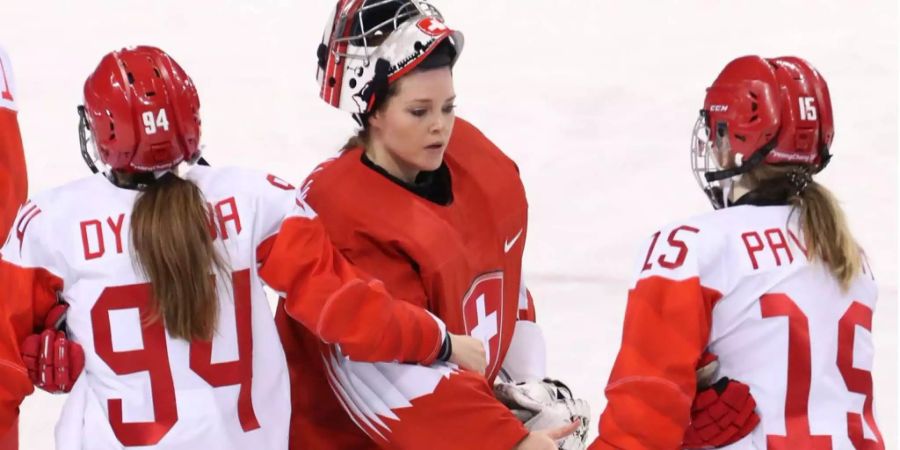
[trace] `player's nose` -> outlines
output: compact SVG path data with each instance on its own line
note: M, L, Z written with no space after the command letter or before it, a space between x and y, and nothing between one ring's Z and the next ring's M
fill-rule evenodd
M437 117L430 125L429 129L429 133L433 135L444 135L449 128L452 122L452 118L445 117Z

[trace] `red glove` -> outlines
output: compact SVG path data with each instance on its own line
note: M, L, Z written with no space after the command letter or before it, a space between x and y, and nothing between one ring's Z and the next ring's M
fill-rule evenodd
M720 447L734 443L748 435L758 424L760 420L755 410L756 404L748 386L738 381L724 377L710 386L698 388L691 408L692 420L685 433L683 444L684 449L706 449ZM708 352L701 358L699 374L708 371L710 364L717 364L716 356Z
M84 367L85 359L84 351L79 344L68 340L64 331L57 330L63 323L68 305L62 303L53 307L48 314L45 324L46 329L39 334L27 336L22 345L22 357L32 382L36 387L51 393L64 393L70 391L75 381L81 373Z

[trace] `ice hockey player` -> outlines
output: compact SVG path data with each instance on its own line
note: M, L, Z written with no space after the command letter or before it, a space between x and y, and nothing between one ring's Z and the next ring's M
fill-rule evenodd
M871 328L877 293L873 276L834 196L813 178L828 165L834 130L832 107L825 79L806 61L795 57L764 58L748 55L731 61L708 89L692 142L693 171L716 211L670 224L652 235L642 253L637 279L629 294L622 345L605 391L608 402L599 422L599 436L590 449L680 449L691 415L691 402L695 395L695 367L705 350L718 355L718 377L725 381L721 389L741 404L752 392L760 424L746 431L737 420L730 434L744 436L736 441L692 435L695 446L706 448L730 443L728 449L885 449L873 412ZM750 411L731 410L727 401L720 410L723 416L754 418ZM750 387L742 391L728 380L739 380Z

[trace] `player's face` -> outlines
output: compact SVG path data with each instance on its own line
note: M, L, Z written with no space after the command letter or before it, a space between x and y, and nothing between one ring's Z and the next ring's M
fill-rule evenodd
M722 137L717 138L713 147L713 154L720 169L729 169L734 168L735 164L731 156L732 154L729 137L727 135Z
M419 172L436 170L441 164L452 130L455 117L455 94L452 75L448 67L424 71L415 71L406 75L398 82L396 95L390 99L382 110L375 113L369 120L372 133L372 143L368 156L378 165L404 181L412 182Z

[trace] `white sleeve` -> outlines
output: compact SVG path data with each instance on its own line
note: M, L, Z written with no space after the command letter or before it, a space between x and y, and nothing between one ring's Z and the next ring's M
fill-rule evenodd
M256 183L259 189L258 193L260 202L256 213L259 220L258 242L254 245L258 245L278 232L284 219L290 216L301 215L298 210L302 212L309 206L305 204L301 191L285 181L273 175L260 175ZM310 215L315 216L310 207Z
M538 381L546 378L546 343L540 326L535 322L519 320L516 324L512 340L503 363L502 368L513 382L532 381Z
M16 85L10 60L4 49L0 46L0 108L9 109L13 111L17 111L17 106L15 102L16 94Z

